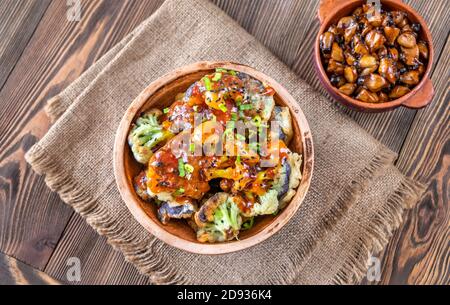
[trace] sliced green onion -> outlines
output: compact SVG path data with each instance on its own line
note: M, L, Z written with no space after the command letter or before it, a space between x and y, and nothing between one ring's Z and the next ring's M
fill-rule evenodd
M216 68L215 71L219 73L227 73L228 71L226 69L222 68Z
M194 169L194 168L193 166L189 164L185 164L184 167L186 172L189 173L193 173Z
M190 152L194 152L195 150L195 144L193 143L191 143L189 147Z
M244 110L251 110L253 106L250 104L244 104L242 105L241 106L240 104L239 109L243 111Z
M206 90L209 91L211 90L211 83L210 79L206 76L202 78L204 79L203 80L205 87Z
M241 156L239 155L237 155L236 161L239 165L241 162Z
M253 118L253 122L254 122L256 127L257 127L261 126L262 120L262 118L258 115L257 115Z
M238 119L238 117L236 113L232 113L231 116L232 121L237 121Z
M222 77L222 73L218 72L216 73L215 73L212 79L212 81L216 82L220 80Z
M223 112L227 112L228 110L225 104L221 103L220 105L219 103L219 109Z
M185 177L186 174L183 160L181 159L182 158L178 159L178 166L179 176L181 177Z
M229 70L228 73L231 75L236 76L237 74L237 72L233 70Z
M180 195L184 193L185 191L185 189L181 187L175 191L175 195Z
M167 114L169 112L169 108L164 108L163 111L164 114Z

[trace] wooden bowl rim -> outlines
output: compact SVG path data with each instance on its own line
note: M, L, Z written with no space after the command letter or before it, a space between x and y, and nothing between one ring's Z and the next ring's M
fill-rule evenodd
M225 61L205 61L195 63L179 68L152 82L130 105L124 115L117 130L114 146L113 159L114 173L118 189L124 202L134 217L146 230L159 239L172 246L192 253L213 255L229 253L245 249L260 243L277 232L290 220L302 203L310 186L312 176L314 159L314 152L311 132L305 116L295 100L278 82L266 75L246 65ZM303 169L302 179L292 200L279 214L275 219L259 232L242 240L213 244L192 242L179 237L165 230L153 221L141 207L135 196L134 190L129 188L129 182L125 172L125 160L126 139L131 124L135 116L151 96L166 85L184 76L204 70L212 70L218 67L222 67L246 73L271 85L290 109L293 119L297 121L300 132L300 137L303 149L302 164Z
M326 83L325 89L335 96L337 95L347 103L359 109L376 110L386 110L398 107L406 103L411 98L421 90L425 83L429 81L429 77L433 65L434 55L434 49L432 41L432 36L425 21L418 12L408 5L398 0L381 0L381 4L386 3L390 5L399 7L419 21L423 32L423 38L427 42L429 50L429 57L424 75L419 83L407 94L397 99L391 101L379 103L367 103L357 100L342 93L335 87L331 83L323 67L319 47L321 34L325 31L330 21L340 14L345 9L358 3L364 3L364 0L345 0L336 6L326 17L321 24L316 39L314 49L314 59L316 63L316 68L322 81Z

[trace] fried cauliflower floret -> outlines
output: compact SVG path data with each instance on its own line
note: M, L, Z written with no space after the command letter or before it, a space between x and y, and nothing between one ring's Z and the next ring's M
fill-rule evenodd
M226 193L217 193L206 201L202 206L198 212L194 214L194 219L197 226L197 239L201 242L211 242L209 243L229 241L237 237L242 225L242 219L240 209L230 196Z
M140 163L145 164L148 162L153 153L153 149L158 145L173 137L173 135L170 131L163 129L161 125L158 123L158 119L162 112L156 109L152 109L152 110L145 112L142 116L137 119L130 132L128 138L128 143L133 153L134 158Z

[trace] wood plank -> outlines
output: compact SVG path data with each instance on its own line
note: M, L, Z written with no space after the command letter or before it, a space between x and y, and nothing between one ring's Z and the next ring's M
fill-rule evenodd
M12 257L6 255L0 252L0 285L59 285L60 283L46 274L27 265L19 261Z
M20 119L17 123L22 125L21 134L9 136L0 147L8 147L10 151L18 150L14 145L16 138L26 138L22 135L32 135L31 143L45 131L45 124L40 123L43 119L38 113L47 97L54 95L74 79L106 49L113 45L114 38L100 47L97 42L106 32L112 35L118 26L110 31L106 30L103 18L110 18L108 26L115 26L118 16L110 13L120 5L115 2L104 9L91 9L89 5L94 6L100 2L88 2L88 17L97 21L85 21L86 16L83 16L83 26L81 30L64 24L61 20L55 21L49 18L48 23L42 25L45 29L62 28L61 32L44 39L41 34L41 47L51 42L54 53L48 54L57 58L46 60L45 69L50 70L45 73L36 68L31 72L38 73L38 77L27 79L26 83L33 84L33 89L29 88L25 96L29 101L13 109L26 112L20 108L28 105L30 100L37 101L30 107L28 120L40 117L26 127ZM279 1L234 1L216 0L215 2L236 19L250 32L271 49L274 53L317 88L319 87L312 68L311 56L307 55L311 48L318 26L314 19L316 2L287 0ZM57 250L45 269L59 278L64 278L65 259L72 256L79 256L83 258L82 263L89 267L81 280L90 283L122 283L129 282L144 283L145 279L138 279L134 268L123 263L122 255L112 255L111 248L102 238L89 230L77 214L71 218L66 232L63 236ZM398 110L389 114L375 115L362 115L351 113L363 126L392 148L399 151L409 125L416 112L411 116L403 116ZM444 0L427 3L414 2L413 6L420 5L419 11L432 17L432 30L435 41L443 37L441 30L446 28L444 23L449 21L445 13ZM119 274L109 269L107 279L102 277L104 267L109 264L121 266ZM40 221L49 225L53 220L48 219L43 222L42 217L27 216L27 221ZM143 9L127 14L127 18L133 18L135 13L148 14L150 10ZM61 8L48 15L57 18L62 12ZM17 194L17 184L11 184L12 193ZM11 105L26 100L17 97ZM99 33L94 31L96 26L103 26ZM154 4L149 1L139 4L150 6ZM28 63L32 63L34 58L30 55ZM57 227L56 231L60 233L62 228ZM80 36L74 40L75 32ZM29 193L29 189L25 189L21 192ZM81 250L75 247L82 244ZM13 202L9 204L10 208L14 206ZM44 78L43 83L37 80ZM20 239L15 243L22 244Z
M450 72L448 68L450 64L450 38L447 38L444 50L437 64L433 78L437 94L434 103L429 107L418 112L415 118L399 157L397 164L400 169L416 179L430 184L424 196L414 209L407 213L406 220L393 237L384 254L384 258L382 283L388 284L439 284L446 285L450 284L450 222L450 98Z
M24 153L48 131L49 121L43 110L46 100L60 91L74 80L108 50L158 8L162 1L148 1L132 0L128 1L114 0L106 1L82 1L82 18L80 22L69 22L66 18L67 6L65 1L52 1L36 31L0 93L1 106L0 119L0 250L40 270L45 267L59 240L73 212L71 208L65 205L59 198L46 187L43 177L39 177L29 168L24 159Z
M150 279L143 275L141 275L134 265L125 261L123 254L115 250L107 242L105 237L99 236L97 232L92 229L80 215L74 214L61 241L55 251L55 252L44 271L48 274L66 283L67 262L69 258L74 257L79 258L81 265L81 282L73 284L106 284L110 285L117 284L133 284L131 285L151 284Z
M21 1L11 0L5 0L0 2L0 41L2 42L0 45L0 88L2 88L10 73L19 59L22 53L35 30L45 11L50 3L50 0L43 0L39 1L33 0L25 0Z

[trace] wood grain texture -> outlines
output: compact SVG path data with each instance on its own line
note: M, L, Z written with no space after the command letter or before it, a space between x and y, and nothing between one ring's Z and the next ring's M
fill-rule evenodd
M101 236L87 224L85 220L78 214L74 214L71 219L64 235L54 253L44 272L66 283L67 262L70 257L76 257L80 259L81 265L81 282L72 284L114 284L147 285L152 283L149 278L140 274L134 266L130 263L126 262L122 254L114 249L106 242L106 238Z
M46 274L27 265L17 260L2 253L0 253L0 285L58 285L61 283L50 277Z
M408 136L401 150L397 165L402 171L418 180L429 184L427 191L416 207L405 215L406 220L390 242L384 254L384 259L382 283L388 284L450 284L450 169L450 77L450 38L447 38L447 43L437 64L433 79L437 93L434 104L418 113L409 131Z
M65 1L53 1L47 10L33 36L0 93L1 108L0 117L0 250L34 267L42 270L46 265L73 211L60 200L57 194L51 192L44 183L44 178L36 175L24 161L24 152L48 131L49 121L43 110L46 100L60 91L74 80L108 50L154 11L162 3L158 1L86 1L82 2L82 20L78 22L69 22L66 17L67 6Z
M10 73L19 59L28 42L33 34L51 0L34 1L36 0L25 0L21 1L11 0L5 0L0 2L0 88L2 88Z
M47 99L60 91L75 79L90 65L157 8L162 1L145 0L122 1L118 0L84 1L82 19L78 24L65 20L66 2L54 0L51 4L0 94L1 111L0 118L0 250L52 275L64 281L67 257L80 257L82 264L82 283L126 283L149 284L149 279L140 275L132 265L125 262L122 255L115 251L76 214L47 189L42 178L32 173L23 159L23 153L45 133L50 124L42 110ZM448 43L443 49L448 37L450 17L445 0L422 1L411 0L406 2L413 6L427 21L434 39L436 67L432 78L435 82L437 95L431 107L418 111L402 109L380 114L364 114L346 110L360 125L395 151L401 153L398 163L402 170L426 181L432 182L427 194L417 208L406 215L406 221L385 251L382 283L449 283L449 264L448 153L448 100L448 84L442 84L441 76L448 73ZM323 92L314 72L312 58L313 43L319 24L315 18L318 1L278 0L212 0L217 4L311 85Z

